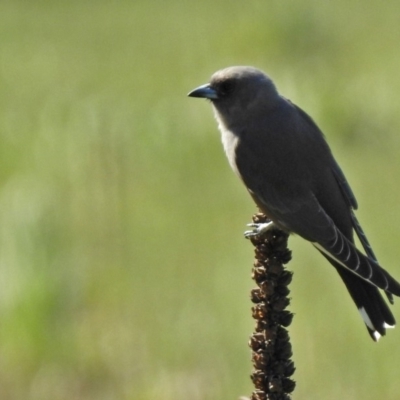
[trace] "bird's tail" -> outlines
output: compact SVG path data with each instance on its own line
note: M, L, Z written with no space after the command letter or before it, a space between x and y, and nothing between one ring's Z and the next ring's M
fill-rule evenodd
M394 317L387 304L380 293L377 287L360 278L350 271L344 268L336 262L322 253L337 270L339 274L346 286L362 317L371 337L374 341L378 341L380 337L386 335L386 328L394 328L396 322Z

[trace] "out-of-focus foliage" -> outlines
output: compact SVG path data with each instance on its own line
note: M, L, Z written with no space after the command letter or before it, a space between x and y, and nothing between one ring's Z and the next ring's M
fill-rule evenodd
M400 278L398 251L400 213L398 181L400 172L400 110L399 3L395 1L239 1L77 1L1 0L0 11L0 398L9 400L78 399L187 400L228 399L251 393L248 337L252 330L249 295L252 250L241 234L256 207L227 165L208 103L186 98L187 91L205 82L214 70L233 64L250 64L268 71L284 94L308 111L325 132L359 199L359 216L383 265ZM298 384L294 399L399 399L400 330L391 331L378 345L371 342L351 300L332 268L308 244L292 237L294 279L291 308L296 315L291 331ZM393 311L400 316L399 305Z

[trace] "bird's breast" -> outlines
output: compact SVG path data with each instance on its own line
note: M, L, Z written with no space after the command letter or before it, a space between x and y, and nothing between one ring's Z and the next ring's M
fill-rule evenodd
M239 137L226 127L226 126L217 116L218 126L221 133L222 144L229 163L233 171L240 177L241 177L236 164L236 148L238 144Z

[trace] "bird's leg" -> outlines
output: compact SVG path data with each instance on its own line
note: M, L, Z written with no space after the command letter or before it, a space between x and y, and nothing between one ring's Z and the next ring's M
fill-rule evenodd
M274 223L271 221L264 223L251 223L246 225L253 228L252 230L245 231L244 234L245 238L250 238L252 237L261 235L267 231L273 228L274 228Z

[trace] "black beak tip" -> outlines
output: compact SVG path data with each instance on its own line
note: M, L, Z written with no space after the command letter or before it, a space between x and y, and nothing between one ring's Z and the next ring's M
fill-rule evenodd
M189 97L199 98L204 97L200 94L202 93L199 93L198 89L195 89L191 91L186 95Z

